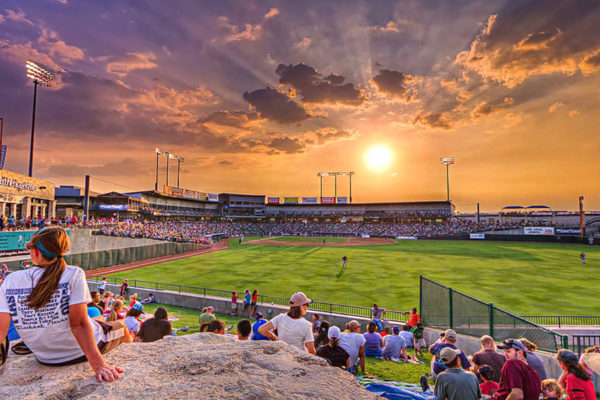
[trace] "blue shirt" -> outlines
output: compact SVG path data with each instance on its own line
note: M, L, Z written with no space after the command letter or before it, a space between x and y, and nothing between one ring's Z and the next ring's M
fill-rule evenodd
M261 318L252 325L252 331L251 340L269 340L269 338L263 335L258 332L259 327L269 322L265 319Z
M438 354L442 349L446 347L450 347L455 350L458 349L456 346L448 343L438 343L431 346L430 350L431 354L436 355L436 361L434 361L433 369L436 375L440 373L446 369L442 362L439 359ZM460 358L461 363L461 367L466 370L470 368L471 364L468 359L462 350L458 357Z
M245 303L248 303L249 304L251 300L251 296L250 293L246 293L245 296Z
M90 319L91 318L101 316L101 314L98 308L96 307L87 307L87 313Z

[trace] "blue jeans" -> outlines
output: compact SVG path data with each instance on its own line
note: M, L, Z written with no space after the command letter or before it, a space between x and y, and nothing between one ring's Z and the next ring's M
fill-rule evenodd
M380 349L376 351L365 349L365 356L368 357L381 357L382 355L382 350Z
M373 322L375 322L379 330L379 332L383 332L384 327L383 326L383 322L380 320L375 320L374 318Z

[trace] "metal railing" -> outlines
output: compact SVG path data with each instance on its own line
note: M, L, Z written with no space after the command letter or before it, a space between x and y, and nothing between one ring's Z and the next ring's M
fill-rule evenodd
M181 293L190 293L205 296L212 296L230 298L233 290L226 290L200 287L184 285L147 281L135 279L128 279L129 288L141 288L151 290L164 290ZM316 301L311 302L311 309L324 313L346 315L367 318L372 318L371 308L359 306L348 305ZM289 306L289 298L287 297L264 295L259 294L258 299L259 303L285 306ZM404 312L392 310L386 310L384 318L390 321L401 323L405 323ZM108 284L118 285L122 284L124 278L106 276ZM99 276L87 278L88 280L98 282L105 277ZM241 299L243 295L243 291L238 290L238 298Z
M543 325L556 326L560 327L564 325L571 326L577 326L600 325L600 316L578 315L524 315L521 317L537 324Z
M580 357L584 352L587 347L600 346L600 335L572 335L573 345L574 351L576 351Z

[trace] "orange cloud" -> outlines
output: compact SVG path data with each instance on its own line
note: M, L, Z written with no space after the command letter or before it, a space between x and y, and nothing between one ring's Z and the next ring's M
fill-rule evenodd
M109 62L105 67L106 72L114 74L122 78L134 70L147 69L152 69L158 66L153 62L157 57L151 52L144 53L128 52L127 54L120 56L108 57Z
M548 113L555 113L560 107L564 106L564 103L562 102L554 102L548 109Z

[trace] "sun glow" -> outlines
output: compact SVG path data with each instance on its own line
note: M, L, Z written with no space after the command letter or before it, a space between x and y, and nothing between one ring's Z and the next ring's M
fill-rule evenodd
M365 161L369 168L376 170L382 170L388 167L392 160L393 156L391 151L388 146L382 145L377 145L372 147L371 147L365 155Z

